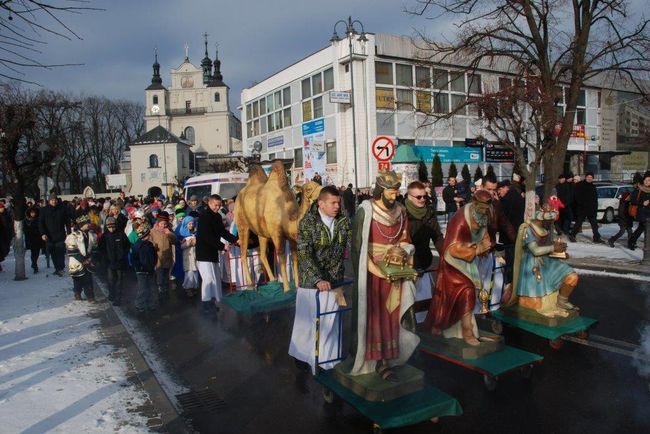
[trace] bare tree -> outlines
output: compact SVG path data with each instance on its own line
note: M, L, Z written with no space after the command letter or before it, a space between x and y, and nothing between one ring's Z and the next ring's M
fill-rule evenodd
M514 151L517 165L525 171L527 191L534 192L535 181L543 165L545 176L545 192L548 196L562 167L573 128L581 88L590 80L631 88L645 96L646 91L642 79L650 66L648 22L644 17L630 14L630 2L625 0L456 0L414 0L407 12L427 16L437 22L453 20L456 27L455 39L446 41L435 40L420 32L416 44L426 54L425 59L438 63L460 65L460 72L472 74L480 70L503 71L512 78L508 86L484 87L482 96L467 99L467 104L478 106L483 116L482 120L488 133ZM558 110L557 91L564 88L564 111ZM531 212L534 196L532 192L527 198L527 213ZM524 161L524 153L529 148L533 157L527 166Z
M25 70L36 68L49 68L80 65L71 63L51 64L41 62L39 58L46 46L48 38L52 36L69 40L82 38L65 23L64 16L72 14L79 14L86 11L102 9L89 6L91 0L0 0L0 28L0 77L14 81L36 84L26 78Z

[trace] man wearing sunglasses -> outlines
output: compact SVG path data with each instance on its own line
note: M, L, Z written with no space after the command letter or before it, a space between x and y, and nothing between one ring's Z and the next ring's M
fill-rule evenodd
M408 220L408 229L410 237L415 248L414 259L414 268L420 275L415 283L416 287L415 301L427 300L431 298L433 285L432 273L428 271L431 267L433 262L433 256L430 245L432 241L436 249L440 253L443 242L443 236L437 219L435 207L428 205L426 187L421 181L413 181L408 186L405 204ZM415 313L418 322L423 321L427 311ZM420 310L416 304L416 311Z

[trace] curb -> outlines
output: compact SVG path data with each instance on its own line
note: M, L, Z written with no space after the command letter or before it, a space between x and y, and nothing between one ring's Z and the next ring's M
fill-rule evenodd
M104 302L109 304L103 311L106 320L105 329L106 334L122 343L127 353L128 359L133 365L132 370L128 375L136 377L148 395L154 408L159 414L151 417L148 427L154 431L175 434L189 434L193 432L187 425L184 419L179 413L170 398L164 390L154 371L148 363L112 305L107 300ZM105 297L107 296L104 284L95 274L94 278L95 288L100 290Z
M587 262L583 259L569 259L565 262L576 269L616 273L623 275L634 274L650 277L650 266L643 265L635 261L628 264L618 264L606 263L596 260Z

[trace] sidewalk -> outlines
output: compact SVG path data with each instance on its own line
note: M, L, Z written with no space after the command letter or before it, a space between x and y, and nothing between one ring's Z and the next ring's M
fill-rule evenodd
M40 433L47 432L76 433L120 433L183 432L183 424L158 384L149 368L100 290L96 289L98 303L90 304L85 301L72 301L72 279L48 274L54 270L45 268L45 258L40 258L41 271L35 276L28 267L28 281L14 281L14 260L12 251L3 264L4 271L0 273L0 418L3 432Z

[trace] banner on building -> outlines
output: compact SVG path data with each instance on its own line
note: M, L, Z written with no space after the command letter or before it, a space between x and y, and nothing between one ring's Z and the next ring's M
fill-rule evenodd
M303 149L303 166L305 179L311 179L317 174L322 177L326 172L326 153L324 135L324 119L320 118L313 121L302 123Z
M421 146L417 145L413 148L417 156L426 163L432 163L435 153L439 156L441 163L478 163L482 162L482 150L477 148L467 147L430 146Z

